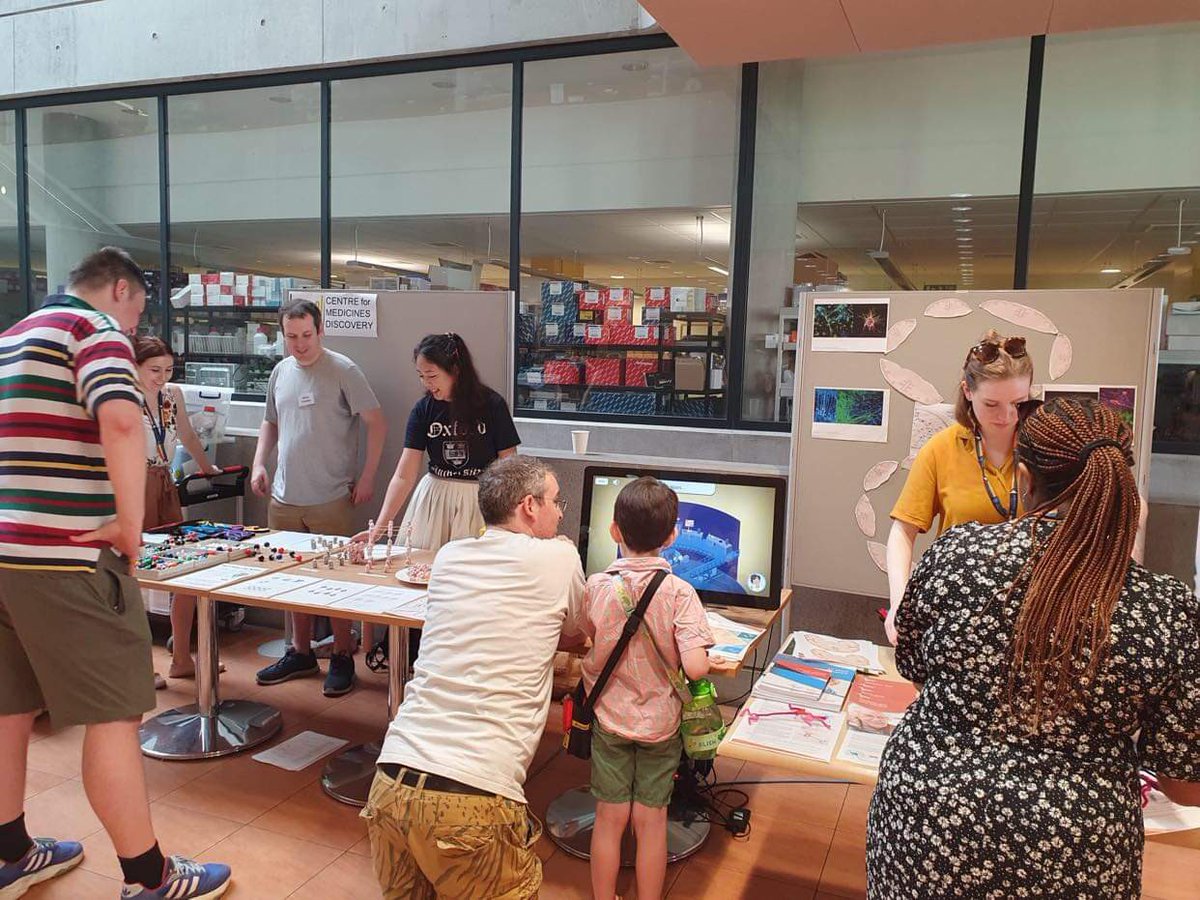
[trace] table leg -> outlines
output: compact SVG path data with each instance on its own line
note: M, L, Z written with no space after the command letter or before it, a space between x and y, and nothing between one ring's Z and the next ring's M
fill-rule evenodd
M278 710L265 704L241 700L221 701L219 697L219 665L215 603L207 595L197 597L197 703L164 711L143 723L140 730L142 753L153 758L187 760L221 757L254 747L270 739L281 729L282 719Z
M324 791L338 801L358 807L365 806L374 776L378 757L382 748L382 741L374 741L367 744L355 746L334 757L326 766L321 781ZM408 667L409 630L406 626L388 625L388 723L394 718L403 698Z

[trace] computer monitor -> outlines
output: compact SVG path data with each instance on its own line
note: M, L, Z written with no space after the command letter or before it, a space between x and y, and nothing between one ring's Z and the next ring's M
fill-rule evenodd
M586 575L604 571L620 553L609 532L616 496L625 485L643 475L656 477L674 490L679 497L678 538L663 554L671 563L674 573L694 586L705 603L772 609L779 607L782 584L786 483L782 477L589 466L585 469L579 545Z

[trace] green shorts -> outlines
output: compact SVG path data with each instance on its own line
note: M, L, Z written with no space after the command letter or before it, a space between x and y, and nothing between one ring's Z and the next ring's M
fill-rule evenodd
M668 806L673 791L674 775L682 759L682 741L678 734L659 743L642 743L612 734L601 728L598 721L594 721L592 730L591 793L597 800L610 803L627 803L632 801L646 807L657 808Z
M93 573L0 569L0 716L47 709L54 727L108 722L137 717L156 706L150 630L137 581L128 574L128 563L105 549Z

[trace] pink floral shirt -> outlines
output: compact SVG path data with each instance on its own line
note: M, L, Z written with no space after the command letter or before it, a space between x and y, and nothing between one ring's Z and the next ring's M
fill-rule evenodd
M596 706L596 717L606 731L633 740L652 744L672 738L680 726L681 699L674 689L645 632L649 629L667 663L678 669L682 651L712 646L714 642L700 599L691 585L672 574L667 576L648 605L643 627L632 639ZM620 558L605 572L588 578L583 613L575 617L594 644L581 666L586 687L590 692L620 635L627 617L612 585L612 572L624 575L634 601L639 600L655 570L670 569L669 562L659 557Z

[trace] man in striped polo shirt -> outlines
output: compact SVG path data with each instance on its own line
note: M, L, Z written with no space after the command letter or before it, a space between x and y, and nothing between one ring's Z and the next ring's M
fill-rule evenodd
M123 898L216 898L229 884L229 867L161 855L151 822L138 736L141 715L155 706L150 634L139 588L129 571L141 544L145 474L141 398L129 339L145 306L147 286L142 272L125 251L107 246L83 260L70 274L68 293L47 298L45 305L0 335L0 898L18 898L33 885L73 868L83 857L80 843L28 836L23 813L27 747L37 710L46 709L54 726L86 725L81 774L88 799L115 846L124 875Z

